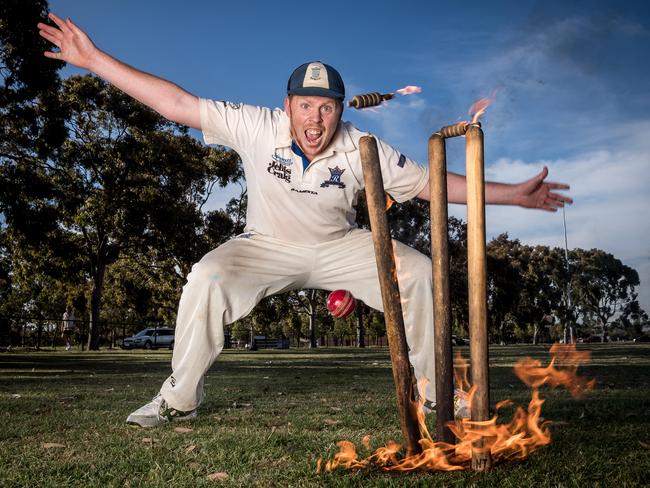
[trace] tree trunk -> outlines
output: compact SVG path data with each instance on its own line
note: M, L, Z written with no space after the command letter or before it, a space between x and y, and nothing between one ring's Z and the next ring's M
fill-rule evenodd
M365 348L365 329L363 321L363 307L361 303L357 303L356 313L357 319L357 327L356 348Z
M537 344L539 328L537 323L535 323L534 326L533 343L533 344Z
M41 341L42 337L42 332L43 324L41 319L39 319L38 324L37 335L37 339L36 350L40 350Z
M103 291L104 278L106 267L105 263L99 258L93 278L93 285L91 301L91 309L90 332L88 336L88 350L99 350L101 328L100 317L101 303Z
M308 296L310 308L309 311L309 321L310 343L310 348L317 348L316 333L316 312L317 308L316 303L316 290L314 289L310 291Z
M502 314L498 313L496 317L496 320L499 325L498 324L499 337L499 341L500 345L505 345L506 341L505 340L505 327L504 320Z

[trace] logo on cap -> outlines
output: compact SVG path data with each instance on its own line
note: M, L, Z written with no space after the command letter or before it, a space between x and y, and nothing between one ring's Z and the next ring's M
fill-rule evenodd
M314 62L309 65L306 71L302 86L305 87L314 87L326 89L330 89L330 86L327 71L324 65L318 62Z
M320 79L320 75L322 68L322 66L314 65L310 65L310 68L312 72L311 77L312 80L316 80Z

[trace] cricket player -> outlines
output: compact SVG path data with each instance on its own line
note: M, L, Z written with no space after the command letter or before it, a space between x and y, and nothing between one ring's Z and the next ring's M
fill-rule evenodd
M357 228L355 222L357 196L364 186L359 153L359 138L367 134L341 120L345 95L344 83L337 70L316 60L299 66L289 77L283 110L199 98L172 83L127 65L99 49L71 20L49 15L55 26L39 23L40 35L59 48L44 55L89 70L172 121L201 130L206 143L225 145L235 150L242 159L248 191L247 230L204 256L189 273L179 304L171 375L164 382L158 396L126 418L128 423L151 427L173 420L194 418L203 395L203 377L223 349L225 326L247 315L263 297L296 289L346 289L373 308L383 310L371 233ZM425 395L429 408L435 403L431 259L396 241L399 289L404 301L403 312L410 359L417 379L428 379ZM486 183L486 202L554 211L572 200L554 190L568 189L568 185L546 182L547 168L522 184ZM384 142L377 141L385 189L398 203L414 198L429 199L428 170ZM466 184L464 176L448 173L448 198L453 203L466 203Z

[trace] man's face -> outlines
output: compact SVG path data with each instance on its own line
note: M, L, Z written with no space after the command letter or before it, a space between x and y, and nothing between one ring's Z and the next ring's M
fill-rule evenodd
M284 105L285 111L290 118L291 132L292 136L301 148L306 156L310 161L328 146L335 134L342 112L342 104L335 99L317 96L303 96L293 95L285 98Z

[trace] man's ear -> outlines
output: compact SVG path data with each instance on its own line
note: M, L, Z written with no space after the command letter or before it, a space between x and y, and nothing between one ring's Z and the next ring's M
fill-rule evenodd
M284 100L284 109L286 114L289 115L291 110L290 107L290 96L286 96Z

